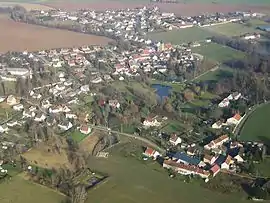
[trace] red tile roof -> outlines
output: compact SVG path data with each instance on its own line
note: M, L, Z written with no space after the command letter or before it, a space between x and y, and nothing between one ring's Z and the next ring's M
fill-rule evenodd
M156 151L151 148L147 147L147 148L144 153L147 155L152 156L155 152Z
M214 174L220 170L220 167L216 164L210 169Z

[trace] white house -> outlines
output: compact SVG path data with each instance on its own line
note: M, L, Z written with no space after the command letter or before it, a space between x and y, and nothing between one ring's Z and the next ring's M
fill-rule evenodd
M16 98L12 95L9 95L7 98L7 104L11 106L15 105L19 103Z
M238 125L239 123L242 119L241 115L239 114L235 114L234 116L226 120L228 121L226 123L229 125Z
M211 127L214 129L221 129L223 125L224 124L220 121L215 122L214 125L213 123Z
M157 119L153 118L146 118L148 119L144 120L143 125L146 127L152 127L150 126L154 127L157 127L161 125L161 122L158 122Z
M239 163L243 163L244 161L244 159L239 155L238 155L233 158Z
M24 109L24 106L21 104L16 104L18 105L14 105L13 108L15 111L20 111Z
M213 140L208 144L203 147L207 150L209 150L214 149L219 147L220 146L224 143L228 141L229 139L228 135L223 135L217 138L218 139Z
M71 122L67 122L69 123L58 124L58 127L62 130L66 131L73 127L72 123Z
M7 123L7 126L9 127L13 127L19 124L18 123L17 121L16 121L11 121Z
M172 134L169 140L170 143L175 146L179 144L181 144L182 140L182 139L175 134Z
M46 118L47 117L43 114L39 114L41 115L37 115L34 119L34 121L39 122L43 122Z
M147 147L144 153L142 154L148 157L154 158L154 159L158 157L159 155L160 157L160 153L155 150L151 148Z
M231 164L235 162L233 161L231 156L229 154L226 159L221 165L221 169L224 169L229 170L230 163Z
M66 115L65 115L67 119L77 119L77 115L72 113L66 113Z
M0 133L4 133L8 131L9 130L8 127L5 127L0 125Z
M230 100L227 98L226 98L222 100L218 105L220 108L228 107L230 103Z
M36 114L35 113L35 112L28 110L30 111L23 111L23 117L30 118L34 118Z

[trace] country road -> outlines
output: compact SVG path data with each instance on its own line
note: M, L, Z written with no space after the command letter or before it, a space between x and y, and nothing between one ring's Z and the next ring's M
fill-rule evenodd
M112 133L116 133L116 134L124 136L138 140L143 142L151 147L155 149L161 153L163 154L167 151L165 149L159 146L153 142L145 138L131 134L126 133L122 133L118 131L108 130L109 129L103 126L99 126L91 125L90 127L94 129L105 131L108 131Z

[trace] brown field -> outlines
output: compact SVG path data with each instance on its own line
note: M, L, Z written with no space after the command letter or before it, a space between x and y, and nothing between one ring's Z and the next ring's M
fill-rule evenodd
M25 51L23 50L34 51L43 50L55 48L69 47L87 45L105 45L112 40L111 39L104 37L73 32L64 30L49 28L33 25L22 23L15 22L5 17L1 17L0 20L0 52L15 51Z
M59 1L51 3L45 3L50 7L58 8L61 9L74 10L78 9L85 8L96 10L117 9L132 8L145 6L149 7L158 6L162 11L167 12L173 12L178 15L193 15L205 13L222 12L226 13L232 11L248 11L250 10L254 12L261 12L270 10L270 6L250 5L244 5L234 4L234 5L206 3L187 3L189 4L181 3L174 4L154 3L133 3L129 2L125 3L121 2L113 2L108 0L104 0L99 3L73 3L65 1Z
M15 7L13 6L18 5L23 7L27 10L29 11L32 10L42 10L44 11L52 9L51 7L45 5L37 4L27 3L11 2L0 2L0 6L9 7Z
M57 168L64 167L71 168L71 166L69 163L67 155L64 150L59 153L55 152L49 152L48 149L52 149L51 148L41 144L37 148L33 148L23 154L23 157L29 162L34 165L36 165L43 168Z
M80 142L79 146L80 144L80 149L81 149L86 152L90 152L88 153L92 154L94 149L100 138L99 135L100 135L98 131L95 131L92 133L81 142Z

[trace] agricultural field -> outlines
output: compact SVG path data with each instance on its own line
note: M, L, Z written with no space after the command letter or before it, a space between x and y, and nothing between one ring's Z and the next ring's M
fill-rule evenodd
M234 49L227 46L223 46L215 43L207 43L203 44L199 47L192 48L192 51L196 53L198 53L209 59L220 62L221 63L225 62L229 60L238 59L242 59L246 56L245 53Z
M195 81L199 82L200 81L217 81L222 78L231 77L233 76L234 69L231 68L227 66L223 66L219 67L219 68L212 71L210 71L206 73L195 79Z
M202 203L229 202L235 202L244 203L249 201L244 200L244 194L236 194L240 196L229 195L230 196L210 191L199 185L199 182L189 183L184 183L183 180L175 179L170 179L167 172L158 164L151 161L146 161L138 160L138 158L134 158L137 154L141 154L141 152L136 152L132 146L128 146L125 148L131 152L124 152L122 148L117 150L117 154L112 152L108 159L96 159L90 160L92 165L99 171L110 174L110 178L102 184L101 184L94 189L89 191L89 199L87 203L93 202L106 203L129 203L152 202L161 203L168 202L175 203L184 202L193 203L198 202ZM125 157L117 155L121 153L129 154L134 157ZM122 145L118 145L118 147L123 147Z
M15 22L5 17L0 17L0 45L0 52L15 51L25 51L23 50L34 51L55 48L65 47L69 47L87 45L105 45L112 40L105 37L97 36L93 35L89 35L62 30L49 28L33 25Z
M243 24L237 23L225 23L227 24L213 25L215 26L204 27L205 30L211 31L214 33L220 34L228 36L239 36L247 33L251 33L258 32L256 33L262 32L259 30L255 28L257 27L249 27Z
M38 185L27 180L25 180L20 174L10 178L12 179L1 183L0 185L0 189L1 203L12 203L10 202L19 203L28 203L33 202L46 203L50 202L51 203L59 203L65 199L66 198L62 195L50 189L40 185Z
M270 104L266 103L268 104L263 104L260 106L253 112L249 116L245 122L241 130L239 139L243 140L248 141L260 141L269 143L270 137L269 117L270 113Z
M27 10L29 11L32 10L41 10L46 11L51 9L53 8L45 5L40 4L28 3L24 3L23 1L19 2L18 0L18 2L14 2L10 1L11 2L6 1L4 2L0 1L0 7L13 7L17 5L23 7Z
M179 44L191 42L200 41L213 36L214 35L210 32L204 29L197 27L191 27L193 28L188 28L175 30L164 32L156 33L152 33L148 35L148 38L155 40L161 41L161 40L165 42L169 42L173 44Z

